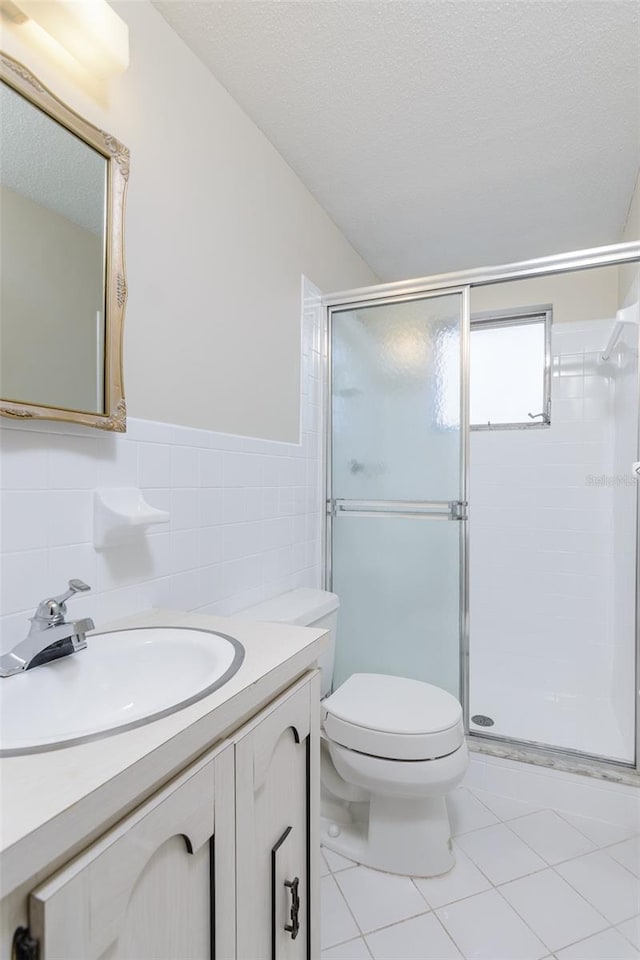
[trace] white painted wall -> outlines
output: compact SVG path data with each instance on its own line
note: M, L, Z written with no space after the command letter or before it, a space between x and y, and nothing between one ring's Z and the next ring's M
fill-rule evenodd
M484 311L508 309L553 303L554 323L580 322L614 316L618 305L618 268L613 267L595 269L478 287L473 287L471 295L471 315Z
M132 417L292 442L298 440L299 346L299 285L302 272L326 291L375 282L375 277L270 143L147 0L126 0L112 5L129 26L131 67L105 91L65 66L25 43L26 28L3 25L3 50L25 63L67 103L92 122L116 136L131 148L132 162L127 207L126 240L129 298L125 331L125 377L129 412Z
M636 302L640 299L640 269L637 263L619 267L619 305L622 306L629 303ZM623 234L620 242L627 242L640 240L640 172L631 201Z
M155 607L206 612L226 615L297 586L320 586L321 491L320 486L320 374L321 314L318 291L307 282L303 316L302 441L300 445L230 435L137 419L131 420L128 435L110 435L100 431L40 421L25 426L5 421L0 422L0 519L0 649L5 650L23 637L38 600L62 589L70 577L82 577L94 590L69 604L70 613L93 617L97 626L113 618ZM130 545L95 551L92 541L92 502L95 487L140 486L151 504L170 511L170 522Z

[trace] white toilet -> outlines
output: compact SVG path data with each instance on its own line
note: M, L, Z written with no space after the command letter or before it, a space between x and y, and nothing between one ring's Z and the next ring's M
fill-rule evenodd
M339 599L335 594L302 587L243 611L238 615L257 620L276 621L328 629L331 639L330 648L319 663L322 671L322 766L321 841L327 848L368 866L398 874L429 877L447 872L455 865L445 796L461 782L469 764L460 703L450 693L428 683L400 677L362 673L354 674L330 695L335 649L335 636Z

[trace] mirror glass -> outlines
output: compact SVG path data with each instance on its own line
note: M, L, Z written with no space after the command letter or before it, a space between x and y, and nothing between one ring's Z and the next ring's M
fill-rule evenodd
M3 400L99 414L105 413L105 306L107 175L108 159L6 84L0 82L0 261L2 265L0 289L0 395Z

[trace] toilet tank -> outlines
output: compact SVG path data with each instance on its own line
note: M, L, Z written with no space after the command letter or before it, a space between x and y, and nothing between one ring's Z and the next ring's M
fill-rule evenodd
M339 605L338 595L322 590L309 588L298 588L241 611L236 615L254 620L272 621L324 629L329 632L329 649L318 658L321 671L321 695L324 696L330 692L334 665L337 616Z

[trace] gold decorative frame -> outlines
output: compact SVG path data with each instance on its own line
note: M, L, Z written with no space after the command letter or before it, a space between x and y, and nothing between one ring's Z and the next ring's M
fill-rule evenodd
M124 318L127 293L124 254L124 211L130 159L129 150L112 136L89 123L61 101L22 64L5 54L0 52L0 80L5 83L89 145L107 159L107 188L105 296L105 364L104 375L105 413L101 414L4 400L0 398L0 415L13 419L42 419L78 423L114 432L126 432L126 407L124 393L122 351Z

